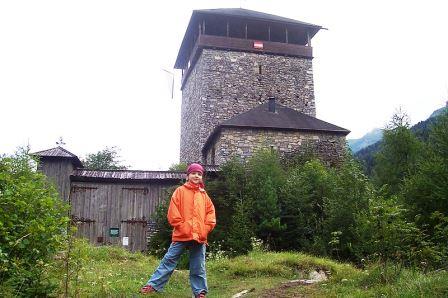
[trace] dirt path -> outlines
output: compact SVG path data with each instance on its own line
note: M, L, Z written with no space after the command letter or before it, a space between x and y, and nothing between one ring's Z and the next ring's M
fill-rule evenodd
M283 284L278 287L272 289L266 290L263 294L256 296L259 297L266 298L271 297L269 298L276 297L282 298L291 297L310 297L310 295L308 295L302 291L299 292L303 292L302 293L298 293L300 288L306 287L309 288L314 286L312 285L307 285L302 283L296 282L298 283L293 283Z

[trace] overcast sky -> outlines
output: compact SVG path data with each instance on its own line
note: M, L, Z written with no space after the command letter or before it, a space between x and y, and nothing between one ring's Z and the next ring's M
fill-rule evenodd
M181 93L179 89L180 73L176 69L174 99L170 92L171 77L165 70L172 72L177 53L193 9L230 8L241 7L320 25L329 29L320 31L313 39L314 57L313 62L317 118L353 131L347 138L358 138L376 127L384 127L396 109L402 107L413 123L426 119L434 110L443 107L448 98L448 6L447 1L428 0L424 1L330 1L317 0L273 1L230 1L93 1L0 1L0 153L13 153L18 146L29 144L33 152L54 147L59 137L63 137L66 149L81 157L109 146L119 146L123 162L135 169L159 170L166 169L179 160Z

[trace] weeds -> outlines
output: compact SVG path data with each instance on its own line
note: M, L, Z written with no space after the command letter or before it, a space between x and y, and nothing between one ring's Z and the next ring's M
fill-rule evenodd
M350 265L323 258L292 252L273 253L257 249L247 255L233 258L227 257L218 252L208 257L207 272L210 292L208 297L229 297L243 290L255 288L247 297L260 297L267 290L275 297L295 297L299 295L322 297L342 296L347 297L367 297L384 295L389 297L419 297L423 296L442 297L448 295L448 273L442 270L424 275L419 269L409 269L390 263L387 268L379 264L367 265L365 270L357 269ZM93 247L84 240L75 239L70 260L68 290L68 297L98 296L103 297L125 297L136 295L140 287L144 284L160 261L140 253L131 253L120 247ZM191 293L188 270L178 269L173 274L164 291L159 297L189 297ZM284 281L306 278L312 270L324 270L329 277L328 281L311 287L295 286L285 288L280 286ZM52 279L60 281L60 289L54 292L54 296L64 296L64 261L62 257L54 259L53 270L48 272ZM276 288L282 288L281 292L276 292Z

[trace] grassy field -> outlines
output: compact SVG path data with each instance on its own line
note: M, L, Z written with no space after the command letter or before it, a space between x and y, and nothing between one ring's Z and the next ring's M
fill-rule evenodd
M397 272L394 267L385 269L373 266L361 271L348 264L339 263L331 260L298 253L273 253L257 251L246 256L229 259L221 257L207 261L209 293L208 297L228 297L247 289L253 290L244 297L418 297L448 297L448 273L444 271L423 274L418 271L403 269ZM137 253L133 254L117 247L93 247L83 242L76 244L71 253L68 289L69 297L140 297L139 290L159 263L158 259ZM188 279L188 270L175 270L163 293L154 296L158 297L191 297ZM64 259L61 255L45 274L60 285L55 294L60 297L64 296L66 268ZM329 280L313 285L290 285L283 283L292 280L307 278L310 271L319 269L330 272Z

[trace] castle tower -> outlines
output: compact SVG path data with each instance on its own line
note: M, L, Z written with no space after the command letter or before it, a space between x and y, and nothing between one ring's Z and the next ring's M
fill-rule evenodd
M311 117L316 117L313 80L311 39L323 27L281 17L244 9L211 9L193 11L175 63L175 68L182 70L182 96L180 158L181 162L199 161L209 163L214 163L215 148L213 144L208 150L206 144L210 145L210 136L214 135L221 124L241 114L249 111L267 102L267 98L275 98L277 104ZM207 161L207 155L212 156ZM239 153L236 149L231 152Z

